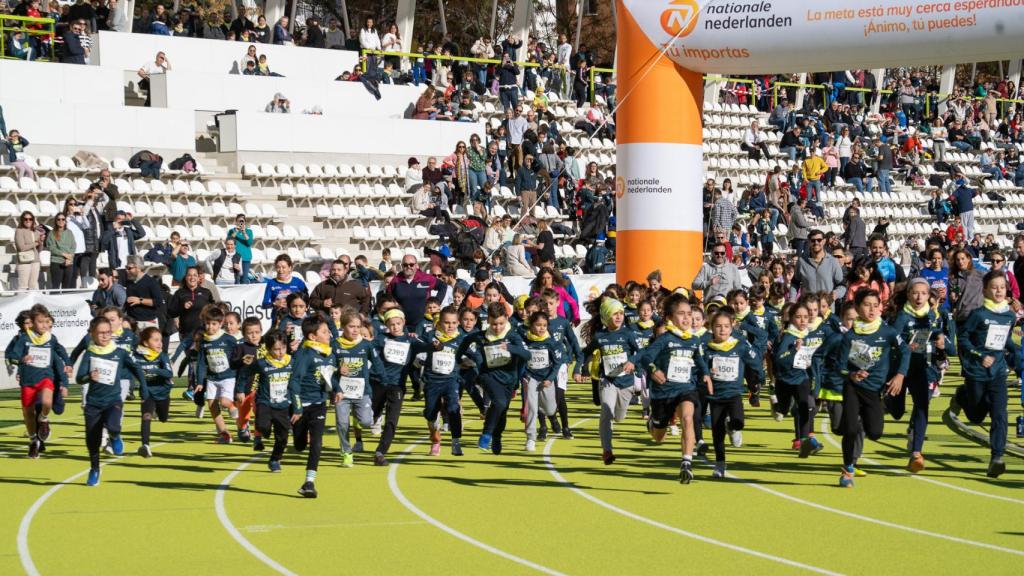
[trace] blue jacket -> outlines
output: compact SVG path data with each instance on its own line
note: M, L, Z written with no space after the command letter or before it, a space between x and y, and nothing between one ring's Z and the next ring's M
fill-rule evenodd
M34 347L26 333L19 331L13 342L8 348L5 355L8 364L18 367L19 386L24 387L34 386L44 379L49 378L55 387L62 386L66 388L68 384L64 369L65 364L63 348L52 334L46 343ZM26 355L31 355L35 358L31 365L22 362Z
M718 401L731 399L743 395L743 377L745 367L761 363L760 355L744 340L737 340L736 344L729 350L715 350L709 343L705 348L705 360L708 370L713 382L713 394L708 395L709 399Z
M71 64L85 64L85 50L78 35L69 30L62 35L64 44L63 53L61 57L61 62Z
M288 363L280 367L275 367L265 357L254 361L255 370L259 382L256 390L255 401L256 405L269 406L276 409L284 409L289 407L289 387L291 380L294 357L292 357Z
M337 373L332 374L329 379L321 377L327 374L320 371L326 366L337 369L338 360L333 350L327 355L322 354L315 349L301 345L292 357L292 370L289 380L288 391L289 397L294 413L301 413L305 406L325 403L328 399L328 390L332 393L340 392Z
M1006 377L1009 366L1015 366L1017 350L1010 335L1016 318L1012 310L1000 313L994 312L983 306L971 312L964 325L957 333L966 341L961 347L964 352L961 359L965 376L968 380L979 381L988 381ZM988 368L984 368L981 363L986 356L992 356L996 361Z
M104 232L100 241L100 250L105 250L108 255L108 259L110 267L115 267L120 261L120 257L117 239L117 232L112 228ZM135 242L145 237L145 231L143 227L135 223L134 220L126 220L123 224L122 230L124 230L127 239L128 253L126 256L136 254Z
M86 393L85 400L86 405L101 408L105 408L123 403L121 395L120 376L128 371L138 382L145 382L146 376L134 361L131 354L120 348L115 347L109 354L98 355L89 350L84 353L76 375L76 382L80 384L89 384L89 388ZM91 381L91 372L94 367L94 359L114 363L113 374L113 379L111 383Z
M595 353L599 353L601 360L599 368L600 377L621 389L632 387L635 383L633 374L623 374L619 368L623 363L628 362L635 364L640 351L636 343L635 335L632 330L624 326L616 331L599 331L583 351L586 365Z
M651 374L658 369L666 376L666 381L659 385L648 379L651 399L666 399L696 391L698 382L709 372L704 358L701 342L698 337L681 338L672 332L665 332L654 340L637 358L638 365L647 368Z
M841 372L848 378L850 374L863 369L868 372L868 377L853 385L875 392L880 392L895 368L895 373L906 376L909 368L910 356L906 343L902 340L896 330L884 323L872 334L860 334L852 329L845 334L838 353Z

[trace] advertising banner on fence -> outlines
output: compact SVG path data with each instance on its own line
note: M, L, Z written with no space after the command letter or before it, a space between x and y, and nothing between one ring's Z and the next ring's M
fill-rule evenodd
M655 46L668 48L665 55L689 70L720 74L768 74L792 72L884 68L900 65L937 65L954 63L987 62L1021 57L1024 47L1024 0L848 0L844 2L802 2L788 0L623 0L625 8Z

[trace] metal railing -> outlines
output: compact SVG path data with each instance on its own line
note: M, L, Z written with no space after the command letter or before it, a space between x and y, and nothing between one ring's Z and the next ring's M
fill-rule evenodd
M7 59L23 59L18 56L8 55L7 34L22 33L26 35L26 41L31 37L46 37L49 51L49 60L55 60L55 20L51 18L40 18L0 14L0 58ZM29 25L41 25L41 28ZM8 22L15 22L12 27Z

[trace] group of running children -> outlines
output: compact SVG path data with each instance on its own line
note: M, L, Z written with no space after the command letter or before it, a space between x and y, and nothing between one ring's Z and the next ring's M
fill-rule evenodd
M680 483L694 479L692 460L709 452L702 429L711 427L715 478L726 477L726 437L734 448L742 445L745 399L755 408L766 394L775 420L793 418L793 448L805 459L823 450L813 425L817 414L826 410L832 432L842 437L841 487L853 487L865 436L876 441L883 433L884 414L902 418L908 392L913 402L908 431L909 471L923 471L928 409L957 338L964 379L949 405L975 423L991 417L991 478L1003 474L1007 431L1007 376L1018 355L1010 335L1017 316L1008 304L1006 276L993 271L984 277L984 304L956 327L923 278L910 280L884 311L878 291L862 288L834 314L831 293L808 293L788 303L784 285L758 284L702 305L684 290L651 295L642 284L612 285L586 305L593 316L581 329L582 347L572 324L561 314L561 295L549 289L509 305L497 296L476 310L428 300L426 319L410 323L393 297L381 295L373 319L336 305L328 315L309 311L303 294L292 294L266 334L258 317L242 319L225 304L210 304L201 313L202 329L181 348L187 355L178 372L188 371L188 397L213 417L220 444L233 441L224 414L235 421L238 439L263 452L265 440L273 439L267 467L278 473L290 433L295 451L308 453L301 496L313 498L329 405L333 404L343 466L352 467L365 428L380 433L373 464L386 465L410 376L422 386L431 457L440 455L443 431L449 432L451 455L462 456L462 394L467 391L485 421L476 446L501 455L508 411L516 395L521 397L527 452L546 437L548 418L553 432L572 439L565 394L570 380L592 383L594 405L599 405L603 464L613 464L613 423L623 420L631 403L641 404L651 438L660 444L670 431L681 436ZM53 319L45 307L37 305L17 317L21 331L5 351L9 368L17 370L31 458L45 451L51 412L62 413L70 381L81 386L90 469L87 485L99 485L101 451L123 455L122 418L126 399L141 395L141 456L150 458L152 419L167 421L175 372L158 328L148 326L136 335L119 308L103 308L91 322L88 334L69 355L51 333ZM348 439L352 417L357 421L354 444Z

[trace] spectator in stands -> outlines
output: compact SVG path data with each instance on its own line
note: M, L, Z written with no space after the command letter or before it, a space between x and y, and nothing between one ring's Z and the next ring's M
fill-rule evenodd
M903 271L902 267L897 265L893 259L889 257L885 237L878 234L872 234L868 241L868 248L873 262L884 280L891 290L895 284L906 280L905 272Z
M251 29L250 37L254 42L266 44L271 43L272 39L272 29L268 24L265 16L261 14L258 16L256 25Z
M836 300L841 300L845 293L844 280L844 272L842 264L824 249L825 237L824 233L815 229L808 233L806 253L798 256L798 260L794 280L796 287L804 294L816 292L831 292Z
M129 256L136 255L136 241L146 236L144 228L136 223L123 211L117 210L110 228L104 232L100 242L100 250L107 251L109 266L118 271L120 281L126 285L127 277L124 271L127 265ZM139 261L143 261L140 256Z
M867 250L866 235L866 226L863 220L860 216L860 211L859 207L855 206L848 210L849 216L845 224L846 228L843 235L844 243L844 247L851 253L854 258L860 257L866 254Z
M554 290L559 296L558 316L566 318L575 324L579 322L579 304L577 298L573 296L575 291L570 292L571 286L569 281L558 269L552 266L542 266L538 272L536 278L530 283L530 296L540 296L547 289Z
M515 234L511 243L504 248L504 258L503 265L506 273L510 276L522 276L527 277L533 275L533 270L527 256L526 247L519 234Z
M990 175L993 181L1000 181L1004 178L1002 171L998 165L994 162L992 154L985 148L978 157L978 163L981 171Z
M154 35L159 35L170 36L174 34L168 25L168 18L166 14L160 14L150 23L148 28L147 33Z
M858 193L869 192L873 191L873 182L868 176L867 172L868 168L864 162L860 150L852 153L851 157L842 170L842 178L849 184L853 185Z
M532 208L537 201L538 178L534 168L534 159L532 155L527 154L524 159L521 166L517 170L514 184L519 196L521 208L524 212Z
M97 25L96 23L97 17L96 11L89 0L77 0L77 2L71 6L67 14L67 19L72 21L83 20L86 22L86 30L90 31L97 31Z
M247 49L246 53L239 62L239 71L246 71L248 67L251 64L254 68L258 62L257 48L254 44L250 44Z
M126 33L131 31L131 22L127 13L127 2L123 5L119 5L118 0L108 0L107 15L105 19L106 26L108 30L117 32Z
M235 222L235 227L227 231L227 239L235 241L235 247L240 257L240 269L238 273L239 277L236 283L241 284L248 284L250 281L250 272L252 260L252 248L254 240L254 234L251 228L246 225L246 218L244 214L237 214Z
M213 293L201 285L199 269L191 266L184 274L182 285L176 290L167 303L167 317L173 319L177 319L182 346L188 346L197 332L203 328L200 315L204 307L217 301Z
M958 217L957 222L963 224L965 234L965 238L972 237L974 233L974 210L973 206L974 198L979 195L978 191L968 187L968 181L958 169L955 173L955 189L951 196L951 200L955 202Z
M553 234L550 229L550 223L546 220L539 220L537 224L538 228L537 236L534 243L531 247L535 250L535 259L536 264L539 268L548 267L554 268L556 263L555 242Z
M272 100L265 108L265 112L270 113L290 113L290 102L282 93L277 92Z
M573 93L578 108L582 108L583 104L589 101L589 96L590 66L586 58L578 58L573 75ZM583 49L581 46L581 53Z
M802 130L800 126L794 126L792 129L784 134L780 142L780 151L789 155L790 161L795 161L799 158L804 158L805 145L801 137Z
M984 273L976 268L970 254L963 248L951 251L949 269L949 293L951 306L958 331L963 327L971 312L983 305L983 279ZM961 354L966 353L962 349Z
M364 51L381 51L382 47L381 39L375 25L375 20L371 17L365 18L364 27L360 29L359 36L360 49ZM365 55L367 63L367 72L371 73L375 73L378 65L378 55L370 53Z
M811 225L805 213L807 209L807 197L800 197L789 207L791 228L790 232L792 236L792 248L797 255L803 254Z
M325 43L327 48L332 49L344 49L345 40L344 31L339 28L339 21L335 18L331 18L328 24L328 28L325 32Z
M802 171L803 177L806 184L806 197L813 202L817 202L819 197L822 185L821 180L828 171L828 165L820 156L817 148L811 148L807 159L803 162Z
M390 281L385 290L397 300L405 315L407 331L416 332L423 322L427 299L436 286L437 278L418 270L416 257L407 253L402 260L402 270Z
M37 290L39 286L40 260L39 252L44 242L45 234L38 225L33 213L25 210L21 215L18 227L15 231L14 241L16 253L16 271L18 279L17 290Z
M26 160L25 149L29 144L28 140L22 137L17 129L12 129L4 142L6 150L7 162L14 167L18 178L28 178L34 180L35 176L34 172L28 164Z
M68 229L75 238L75 248L72 267L73 283L75 275L81 277L83 288L86 283L86 276L95 276L95 272L88 274L90 263L93 259L91 253L87 253L88 248L85 238L85 230L88 226L88 220L82 216L81 207L76 199L72 197L66 200L61 214L66 217L66 224ZM82 268L82 264L86 265L84 271Z
M750 159L759 160L763 157L768 158L771 156L767 146L767 135L761 131L758 122L754 120L744 134L741 149L747 152Z
M224 247L210 254L205 263L206 267L211 271L212 277L212 281L217 285L225 285L240 284L241 262L241 256L237 250L235 240L229 238L224 241Z
M144 270L144 263L141 256L134 254L127 257L125 268L127 281L125 307L128 317L135 320L138 324L139 330L152 326L158 326L158 312L162 309L164 304L162 292L159 281L155 277L147 275Z
M524 159L524 155L523 144L525 135L528 129L528 121L522 114L522 107L517 104L512 108L506 108L505 113L506 117L505 122L505 126L508 136L508 155L510 172L515 173L523 163Z
M711 213L711 224L713 229L726 230L730 230L737 219L739 215L736 207L720 190L715 196Z
M51 289L71 289L75 288L73 268L76 245L74 235L67 229L67 217L63 214L59 214L55 217L53 225L46 237L43 248L50 252L49 271L49 283Z
M153 75L168 73L172 68L163 51L159 51L156 55L154 62L149 62L144 65L136 72L140 79L138 87L146 91L146 98L144 106L151 106L151 100L150 80Z
M778 104L769 116L768 123L776 128L779 132L786 132L789 127L795 122L795 116L787 98L781 98Z
M250 17L256 12L254 8L247 7L240 11L239 9L237 17L232 20L229 27L230 31L235 33L236 37L240 37L244 31L250 31L254 29L255 25Z
M274 260L275 277L265 277L265 291L262 308L268 310L272 310L272 321L276 322L282 314L286 313L286 300L289 295L294 293L303 295L304 299L308 299L308 288L302 279L293 275L293 263L291 257L286 254L279 254Z
M402 52L402 39L396 23L391 23L388 30L380 40L381 49L385 52L396 53ZM401 64L401 57L396 55L385 55L384 62L390 62L394 70L400 70Z
M350 277L351 261L348 255L344 255L332 263L329 277L316 286L309 298L309 306L314 309L329 314L331 306L340 305L357 310L364 314L369 314L371 306L371 294L367 284L357 279Z
M955 120L949 125L948 132L948 137L949 145L964 153L970 152L972 150L972 146L968 139L967 135L963 129L961 121Z
M517 110L516 118L522 113L519 107L519 92L518 77L520 70L513 60L514 57L506 51L502 57L502 62L497 71L497 78L499 89L499 100L503 110L507 111L513 109ZM510 135L513 130L509 127Z
M100 171L100 179L91 185L87 194L87 202L90 194L98 209L102 212L104 219L104 230L109 229L116 217L117 207L116 203L119 199L119 187L112 181L109 169L105 168Z
M273 28L272 41L274 45L284 45L293 46L294 42L288 28L289 18L288 16L282 16Z
M117 282L115 278L115 274L113 270L107 267L99 269L97 277L97 287L92 294L91 299L87 301L94 316L99 309L111 306L121 308L124 306L127 296L124 286Z
M168 242L163 244L159 243L155 243L151 249L144 254L144 261L164 266L169 269L177 256L181 247L180 234L176 231L172 231Z
M172 285L178 285L184 276L186 268L198 266L196 258L191 254L190 245L186 239L180 242L177 253L171 263L169 270L172 277Z
M711 252L711 261L703 264L692 284L693 289L703 291L703 301L711 301L718 297L724 297L732 290L742 288L741 273L736 266L727 260L727 246L725 242L716 242L713 246Z
M413 118L423 120L430 120L434 119L439 110L434 106L434 102L436 95L436 90L433 85L428 84L416 102Z

